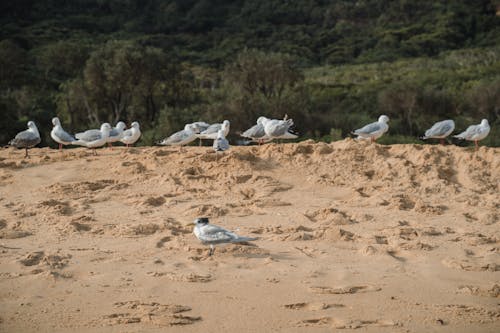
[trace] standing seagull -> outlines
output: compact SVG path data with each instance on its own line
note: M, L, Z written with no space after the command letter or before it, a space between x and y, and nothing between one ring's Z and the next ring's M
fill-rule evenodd
M264 127L262 123L266 117L259 117L257 121L257 124L248 129L240 135L243 137L251 139L253 141L258 143L259 145L265 142L268 142L273 140L273 139L267 136L265 132Z
M62 127L60 121L58 117L54 117L52 120L53 128L50 134L52 139L59 144L59 150L62 150L62 146L71 144L72 142L76 140L73 136L66 132Z
M79 139L71 142L74 145L78 145L93 149L94 155L97 155L95 148L101 147L105 145L109 136L110 130L111 132L111 127L109 123L105 123L101 125L101 128L97 134L93 133L86 135L81 135ZM83 133L84 134L87 132ZM78 134L77 137L78 139Z
M200 140L203 139L215 140L217 138L218 132L221 129L225 130L224 131L224 136L227 136L229 132L230 128L230 123L228 120L224 120L222 123L218 123L210 125L207 129L203 131L196 135Z
M112 147L112 143L115 142L120 141L123 134L124 129L126 128L126 124L124 122L120 121L119 121L114 128L111 129L110 134L107 140L107 143L109 147Z
M222 152L229 149L230 147L228 140L225 137L223 128L222 130L221 128L218 132L217 138L214 140L213 145L213 149L215 150L216 156L217 158L217 153L220 152Z
M132 145L140 138L141 134L140 127L138 122L134 122L131 124L131 128L124 131L120 140L122 143L126 144L127 148L130 145Z
M266 136L271 139L294 139L298 137L296 129L295 130L293 119L286 119L282 120L274 119L270 119L264 117L260 118L263 126Z
M385 115L381 115L377 122L373 122L351 133L358 136L357 139L370 139L372 143L377 139L381 137L384 133L388 131L389 126L388 125L389 118Z
M444 139L452 133L455 127L455 124L453 120L445 120L436 123L429 129L425 132L425 134L421 139L425 140L431 138L440 139L440 143L443 145L445 144L445 140Z
M454 136L455 138L464 139L470 141L474 141L476 149L477 151L478 147L478 141L479 141L483 139L488 135L490 131L490 127L487 119L482 119L481 123L478 125L472 125L468 127L465 131L459 134Z
M241 237L236 234L216 225L209 224L209 219L205 217L206 218L198 218L194 221L195 225L193 232L198 239L204 244L209 244L210 246L209 256L211 256L215 250L214 245L224 243L239 243L252 241L257 240L257 238Z
M17 148L25 148L25 158L28 157L28 149L33 147L40 143L41 139L37 127L33 121L30 121L27 123L28 129L18 133L8 144Z
M193 129L195 127L191 124L186 124L188 125L185 125L184 129L175 133L159 142L158 143L159 145L176 146L183 146L190 143L196 139L196 134Z

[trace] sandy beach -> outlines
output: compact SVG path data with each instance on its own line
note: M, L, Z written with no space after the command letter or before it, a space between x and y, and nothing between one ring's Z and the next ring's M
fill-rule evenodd
M334 331L389 332L500 332L500 149L428 145L382 145L348 139L330 144L307 141L296 144L270 144L262 146L235 147L217 156L210 147L186 147L182 153L176 148L152 147L99 149L97 157L85 148L62 150L43 148L30 150L30 158L23 160L24 150L0 149L0 332L330 332ZM259 240L246 244L217 246L213 256L208 256L209 248L198 241L192 233L194 218L208 216L212 223Z

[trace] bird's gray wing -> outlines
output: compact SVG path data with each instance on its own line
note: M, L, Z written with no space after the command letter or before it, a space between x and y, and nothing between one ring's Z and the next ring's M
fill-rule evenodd
M223 138L218 138L214 140L213 148L217 151L224 151L228 149L229 149L229 143L227 139Z
M426 131L425 134L426 137L441 136L445 134L453 128L452 123L448 122L439 122L435 124L432 127Z
M27 130L20 132L16 135L14 139L8 143L17 148L28 148L34 146L39 143L40 143L41 140L39 136L32 132L28 130Z
M269 135L275 137L281 136L288 132L288 128L291 126L285 121L276 121L272 123L272 124L269 128Z
M58 129L57 131L56 129L55 135L63 141L68 142L76 141L75 140L75 138L71 135L62 129Z
M237 235L223 228L213 225L207 225L202 228L202 231L199 236L200 240L207 243L226 243L231 242L236 239L238 239Z
M79 139L80 140L86 141L88 142L98 140L101 138L101 134L100 130L94 129L90 130L88 130L84 132L75 134L75 138Z
M370 134L379 131L381 128L381 126L379 122L373 122L375 123L371 123L361 128L354 131L354 134Z
M200 133L200 134L204 135L217 133L221 128L222 126L222 124L212 124L205 130Z
M265 136L266 135L265 133L264 126L260 124L258 124L253 126L241 134L242 137L257 139Z
M179 143L185 140L190 136L192 135L192 134L185 130L183 130L173 134L169 137L161 142L163 143L161 144L168 145Z

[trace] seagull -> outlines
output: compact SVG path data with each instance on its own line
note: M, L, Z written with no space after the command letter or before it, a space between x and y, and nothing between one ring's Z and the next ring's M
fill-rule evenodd
M162 140L162 141L158 142L159 145L176 146L183 146L190 143L196 139L196 134L193 130L194 126L190 124L186 124L188 125L185 125L184 129L173 134L169 137Z
M209 224L209 219L205 217L195 219L195 226L193 232L198 239L204 244L210 245L209 257L211 256L215 250L214 245L224 243L239 243L253 241L259 238L242 237L221 227L215 225Z
M27 123L28 129L18 133L8 144L17 148L25 148L25 158L28 157L28 149L33 147L40 143L41 141L40 135L38 131L37 127L33 121L30 121Z
M218 123L210 125L207 129L203 131L196 135L200 140L203 139L215 140L217 138L218 132L221 128L222 129L224 130L224 136L227 136L229 132L230 127L230 123L228 120L224 120L222 123ZM201 145L201 140L200 143Z
M107 143L109 147L112 147L112 143L115 142L120 141L124 131L126 127L126 125L124 122L120 121L119 121L114 128L111 129L110 134L107 140Z
M440 139L441 144L444 145L445 141L443 140L452 133L455 127L455 124L453 120L446 120L435 123L430 129L428 129L425 133L425 134L421 139L425 140L431 138Z
M259 117L257 121L257 124L248 129L240 135L243 137L251 139L251 141L257 142L259 145L263 143L272 141L274 139L269 137L268 137L265 132L262 122L267 117Z
M293 139L298 137L298 133L294 127L294 123L292 119L286 119L287 117L286 115L284 120L273 119L269 119L264 117L259 118L264 128L264 131L267 137L271 139Z
M79 140L87 141L88 142L100 139L101 137L103 126L106 125L111 129L111 125L108 123L103 123L100 128L101 129L94 129L86 130L85 132L77 133L75 134L75 138Z
M71 144L74 145L78 145L93 149L94 155L97 155L95 148L101 147L105 145L109 136L110 130L111 132L111 127L109 123L103 123L101 127L97 134L92 132L94 130L90 130L83 133L79 133L80 135L77 134L76 136L79 140L72 141ZM88 132L91 133L84 134ZM80 136L80 138L77 137Z
M478 141L482 140L483 139L488 135L490 131L490 127L487 119L482 119L481 123L478 125L472 125L468 127L465 131L459 134L454 136L455 138L464 139L470 141L474 141L476 149L477 151L478 147Z
M213 144L213 148L217 154L217 152L222 152L229 149L230 146L228 141L225 137L223 128L222 130L221 128L218 132L217 138L214 140Z
M388 131L389 125L388 127L387 123L390 119L385 115L381 115L376 123L374 122L352 132L351 133L358 136L357 139L370 139L372 143L377 139L381 137L384 133Z
M50 134L52 139L59 144L59 150L62 150L62 146L71 144L71 142L76 140L73 136L66 132L62 127L60 121L58 117L53 117L52 120L53 128Z
M192 129L195 134L199 134L204 131L208 129L210 126L211 125L205 122L199 121L198 122L194 122L190 124ZM199 144L201 147L202 142L201 138L199 138Z
M141 134L140 127L138 122L134 122L131 124L131 128L128 129L123 131L120 141L125 144L128 148L130 144L131 145L132 145L140 138Z

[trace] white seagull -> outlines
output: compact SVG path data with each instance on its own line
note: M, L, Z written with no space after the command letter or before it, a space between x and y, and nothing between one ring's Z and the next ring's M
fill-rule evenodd
M104 123L98 131L99 133L90 132L91 130L87 131L83 133L78 133L82 135L75 135L79 139L70 143L73 145L78 145L93 149L94 155L97 155L95 148L101 147L105 145L109 136L110 130L111 132L111 127L109 123Z
M114 128L111 129L110 134L107 140L108 146L111 147L113 142L117 142L120 141L124 131L126 127L126 125L124 122L120 121L119 121Z
M186 124L188 125L185 125L184 129L175 133L159 142L158 143L159 145L176 146L183 146L190 143L196 139L196 134L194 131L194 126L190 124Z
M478 125L472 125L468 127L465 131L453 137L461 139L463 140L474 141L476 149L477 151L478 147L478 141L482 140L483 139L488 135L490 131L490 127L487 119L482 119L481 123Z
M372 143L377 139L381 137L384 133L388 131L389 126L388 125L389 118L385 115L381 115L377 122L373 122L351 133L358 136L357 139L370 139Z
M139 139L141 135L140 126L138 122L134 122L131 124L131 128L128 129L123 131L120 141L125 144L128 148L130 146L128 145L133 145Z
M52 139L59 144L59 150L61 150L63 145L68 145L72 143L72 142L76 140L73 136L66 132L62 127L60 121L58 117L54 117L52 120L53 128L50 134Z
M258 143L259 145L263 143L272 141L274 139L269 137L268 137L265 132L264 127L262 123L264 119L268 119L265 117L259 117L257 121L257 124L248 129L240 135L243 137L251 139L253 141Z
M222 130L221 128L218 132L217 138L214 140L213 145L213 149L214 149L216 153L220 151L222 152L223 151L228 150L230 146L228 141L225 137L223 128Z
M298 137L296 129L294 128L294 124L293 119L286 119L282 120L274 119L269 119L261 116L260 120L264 128L264 131L267 137L271 139L294 139Z
M230 122L227 120L225 120L221 123L216 123L209 126L208 128L196 135L200 140L203 139L215 140L217 138L218 132L221 128L224 132L224 136L227 136L229 132L230 128Z
M213 254L214 250L214 245L218 244L227 243L239 243L253 241L258 239L256 238L242 237L221 227L215 225L209 224L209 219L205 217L206 218L198 218L194 221L195 225L193 232L198 239L204 244L210 245L209 257Z
M453 120L445 120L436 123L429 129L425 132L425 134L421 139L425 140L430 138L439 139L442 145L444 145L445 141L443 140L452 133L455 127L455 124Z
M28 129L18 133L8 144L17 148L25 148L25 158L28 157L28 149L33 147L40 143L41 141L40 135L38 131L37 127L33 121L30 121L27 123Z

